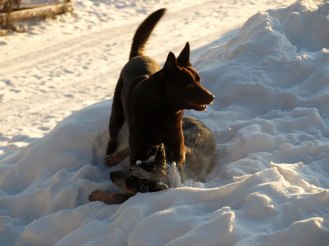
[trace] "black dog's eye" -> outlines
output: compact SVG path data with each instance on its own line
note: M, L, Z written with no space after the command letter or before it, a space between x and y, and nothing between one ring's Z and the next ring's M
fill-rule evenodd
M195 87L196 85L194 83L190 83L186 85L186 89L190 91L196 88Z

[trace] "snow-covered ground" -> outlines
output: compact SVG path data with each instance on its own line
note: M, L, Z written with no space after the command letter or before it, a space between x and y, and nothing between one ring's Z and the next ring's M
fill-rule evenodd
M152 0L148 1L76 0L74 17L66 16L34 26L27 33L1 37L0 84L0 245L128 245L132 246L185 245L259 245L324 246L329 245L329 1L258 1L254 0L230 1ZM168 7L168 12L156 28L147 48L147 53L163 62L169 50L176 52L182 49L186 41L190 41L192 48L192 62L200 72L204 85L216 95L215 103L205 112L189 111L185 113L201 120L213 130L217 141L217 164L204 183L188 181L183 187L155 193L139 194L120 205L108 205L98 202L88 203L87 196L95 189L115 190L108 177L110 170L103 165L108 134L107 130L112 95L120 69L127 60L131 38L137 26L147 14L161 7Z

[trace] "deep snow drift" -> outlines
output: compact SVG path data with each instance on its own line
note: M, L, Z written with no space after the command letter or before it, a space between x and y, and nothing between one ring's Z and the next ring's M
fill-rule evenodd
M74 113L43 138L0 161L0 245L171 245L274 245L326 245L329 241L329 127L329 68L329 1L318 7L312 1L300 1L288 7L274 9L254 15L239 29L220 38L206 48L197 51L202 54L195 63L206 87L216 95L216 102L205 112L186 112L186 114L199 118L213 130L217 141L217 164L204 183L185 182L187 186L156 193L139 194L120 205L107 206L99 202L88 203L87 198L90 192L96 189L106 189L115 190L108 178L109 170L103 164L108 133L107 128L111 101L102 102Z

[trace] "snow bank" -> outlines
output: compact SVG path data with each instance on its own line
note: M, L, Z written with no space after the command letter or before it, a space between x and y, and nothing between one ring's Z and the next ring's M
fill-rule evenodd
M328 137L329 109L329 68L329 2L317 7L312 1L300 1L288 7L275 9L253 15L232 37L216 40L218 45L203 51L196 64L206 87L216 94L216 102L205 112L186 112L199 118L213 130L218 144L218 156L216 166L204 183L190 183L183 187L155 193L139 194L120 205L107 206L99 202L88 203L87 197L93 189L115 189L108 178L109 170L102 165L107 139L107 125L111 101L106 101L76 112L62 122L49 134L24 149L1 160L0 169L0 245L171 245L326 245L329 241L329 177L329 141Z

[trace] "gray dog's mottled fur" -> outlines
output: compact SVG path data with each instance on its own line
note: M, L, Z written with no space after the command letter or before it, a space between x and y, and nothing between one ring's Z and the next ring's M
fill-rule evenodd
M202 181L209 173L213 167L215 159L215 155L216 143L215 139L211 130L198 120L190 118L184 118L183 121L184 138L186 151L186 166L184 170L185 178Z

